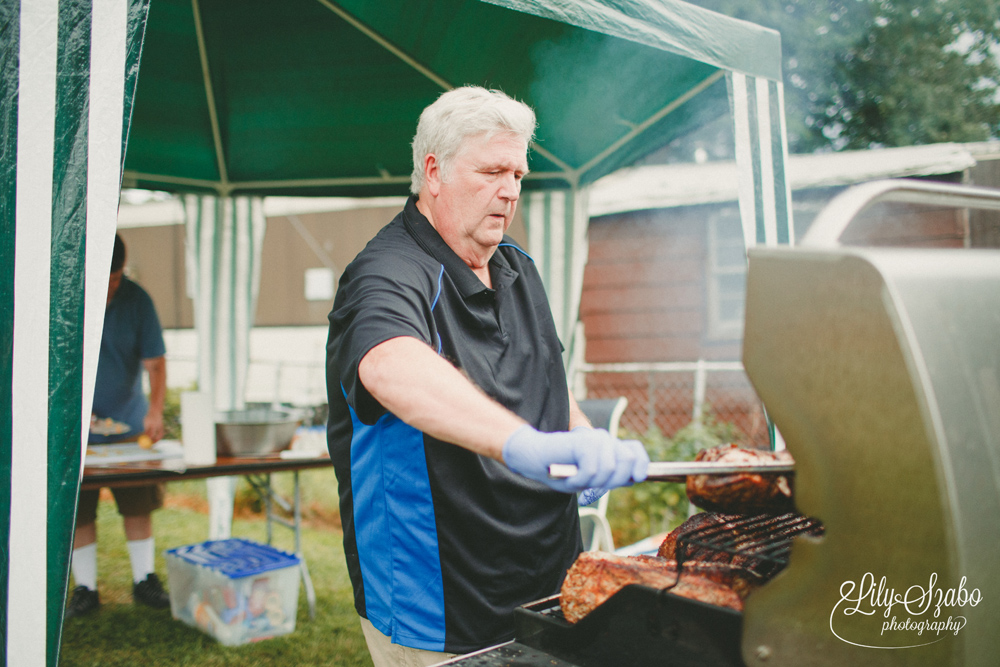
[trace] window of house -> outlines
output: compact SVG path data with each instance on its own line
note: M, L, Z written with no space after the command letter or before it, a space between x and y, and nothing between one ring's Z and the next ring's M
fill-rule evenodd
M734 205L714 211L708 218L707 273L708 337L712 339L738 339L742 337L744 321L746 289L747 260L738 208Z

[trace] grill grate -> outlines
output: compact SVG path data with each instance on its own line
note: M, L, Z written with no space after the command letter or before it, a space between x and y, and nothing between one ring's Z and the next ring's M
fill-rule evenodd
M677 537L676 544L676 558L679 573L685 561L704 561L733 563L764 581L771 578L787 565L792 539L799 535L820 536L824 533L822 522L793 512L779 515L766 515L747 516L727 515L717 523L696 528Z

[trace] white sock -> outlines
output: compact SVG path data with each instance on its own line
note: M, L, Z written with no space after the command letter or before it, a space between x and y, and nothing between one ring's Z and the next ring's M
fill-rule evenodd
M139 583L147 578L148 575L154 571L154 559L155 553L154 536L149 538L141 540L126 541L130 557L130 562L132 567L134 583Z
M73 550L71 558L72 570L76 585L79 586L85 586L92 590L97 590L97 547L96 542Z

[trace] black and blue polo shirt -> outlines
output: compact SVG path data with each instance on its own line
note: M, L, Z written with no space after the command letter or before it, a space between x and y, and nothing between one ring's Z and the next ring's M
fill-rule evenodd
M437 440L402 422L378 403L358 380L358 363L370 349L391 338L409 336L422 340L462 371L487 394L543 432L567 430L569 422L569 400L561 349L542 283L531 258L506 236L489 263L493 287L487 289L420 213L412 196L401 213L377 235L344 271L333 306L327 350L327 377L329 401L328 444L338 480L346 559L354 589L356 610L396 643L421 649L464 653L513 638L513 608L557 592L567 569L581 550L576 499L518 475L499 462Z

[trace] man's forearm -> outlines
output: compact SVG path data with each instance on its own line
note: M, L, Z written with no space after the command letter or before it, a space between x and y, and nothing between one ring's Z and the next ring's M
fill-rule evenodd
M590 429L558 433L542 433L527 425L525 421L489 397L457 369L420 340L401 336L372 348L359 363L359 378L369 393L387 409L408 424L438 439L505 463L512 470L561 492L577 492L591 487L610 488L645 479L648 457L639 441L618 441L605 431ZM572 478L553 480L547 472L552 463L570 463L577 466L578 473ZM577 413L570 423L586 426L586 418L571 398L571 411Z
M411 337L398 337L380 344L367 353L359 365L359 378L371 395L388 410L408 424L440 440L453 443L477 453L502 461L502 448L508 437L526 422L485 394L462 373L423 342Z
M159 357L150 359L144 359L143 364L148 374L150 387L149 406L150 411L163 415L166 395L166 368L165 357Z
M144 434L149 437L151 442L156 442L164 436L165 432L163 417L166 393L166 366L164 356L143 360L143 365L148 375L150 386L149 408L143 420Z

